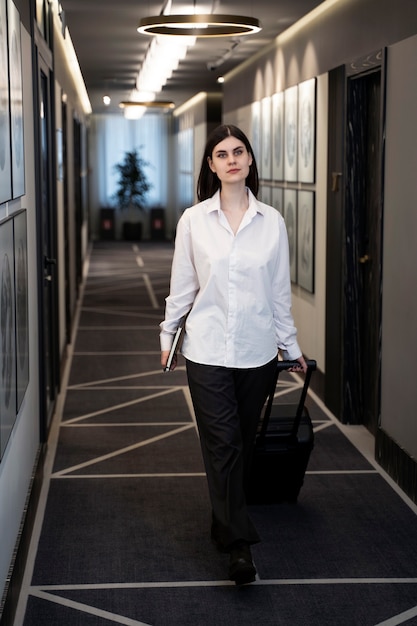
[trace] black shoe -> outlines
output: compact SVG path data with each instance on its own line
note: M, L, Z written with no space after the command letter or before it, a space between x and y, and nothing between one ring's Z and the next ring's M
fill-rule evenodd
M237 546L232 548L230 552L229 579L234 581L236 585L242 585L254 582L256 577L256 569L253 563L249 545L242 543Z

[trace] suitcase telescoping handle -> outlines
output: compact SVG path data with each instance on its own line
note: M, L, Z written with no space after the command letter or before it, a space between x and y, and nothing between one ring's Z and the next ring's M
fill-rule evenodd
M271 412L275 392L280 372L299 366L299 361L283 360L278 360L270 393L269 394L259 435L262 439L267 431L269 419ZM307 369L304 380L304 384L301 392L293 425L288 437L295 439L297 435L302 416L305 401L312 373L317 368L316 360L306 359Z

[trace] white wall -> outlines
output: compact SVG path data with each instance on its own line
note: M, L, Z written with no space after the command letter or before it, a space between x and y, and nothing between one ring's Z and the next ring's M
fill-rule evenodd
M417 211L416 207L417 189L417 126L415 122L417 107L417 35L389 48L387 55L386 134L384 213L382 320L382 388L381 425L384 431L412 457L417 458L417 387L415 377L416 372L417 332L417 282L416 278L417 256L416 236L417 232Z
M27 208L28 256L28 286L29 290L28 303L29 337L29 384L13 430L0 466L0 535L1 539L0 560L0 594L5 585L23 513L39 445L38 346L37 342L38 332L37 266L35 197L33 127L32 70L30 36L22 26L21 35L22 43L24 126L25 150L25 196L10 203L2 210L10 214L21 208Z

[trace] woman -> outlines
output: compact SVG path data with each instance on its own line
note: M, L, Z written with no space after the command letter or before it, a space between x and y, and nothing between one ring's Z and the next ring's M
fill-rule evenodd
M285 358L299 361L299 368L306 372L307 367L296 340L296 331L291 314L291 291L287 234L282 217L275 209L256 200L258 189L258 173L252 149L246 135L235 126L223 125L215 129L208 139L202 162L197 189L199 203L186 210L178 222L171 278L170 293L166 300L166 316L161 325L161 365L165 367L174 334L182 318L188 313L182 351L185 358L188 381L199 431L212 508L211 536L219 549L230 553L229 578L239 585L254 582L256 573L249 546L261 540L248 515L244 494L245 477L249 471L254 441L262 408L271 385L279 349Z

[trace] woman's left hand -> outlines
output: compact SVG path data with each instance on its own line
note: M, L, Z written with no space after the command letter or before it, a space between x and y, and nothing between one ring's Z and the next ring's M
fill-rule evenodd
M300 372L301 369L304 372L302 373L306 373L308 368L305 360L303 356L301 356L297 359L296 360L298 361L299 365L295 365L295 366L289 369L289 371L294 372Z

